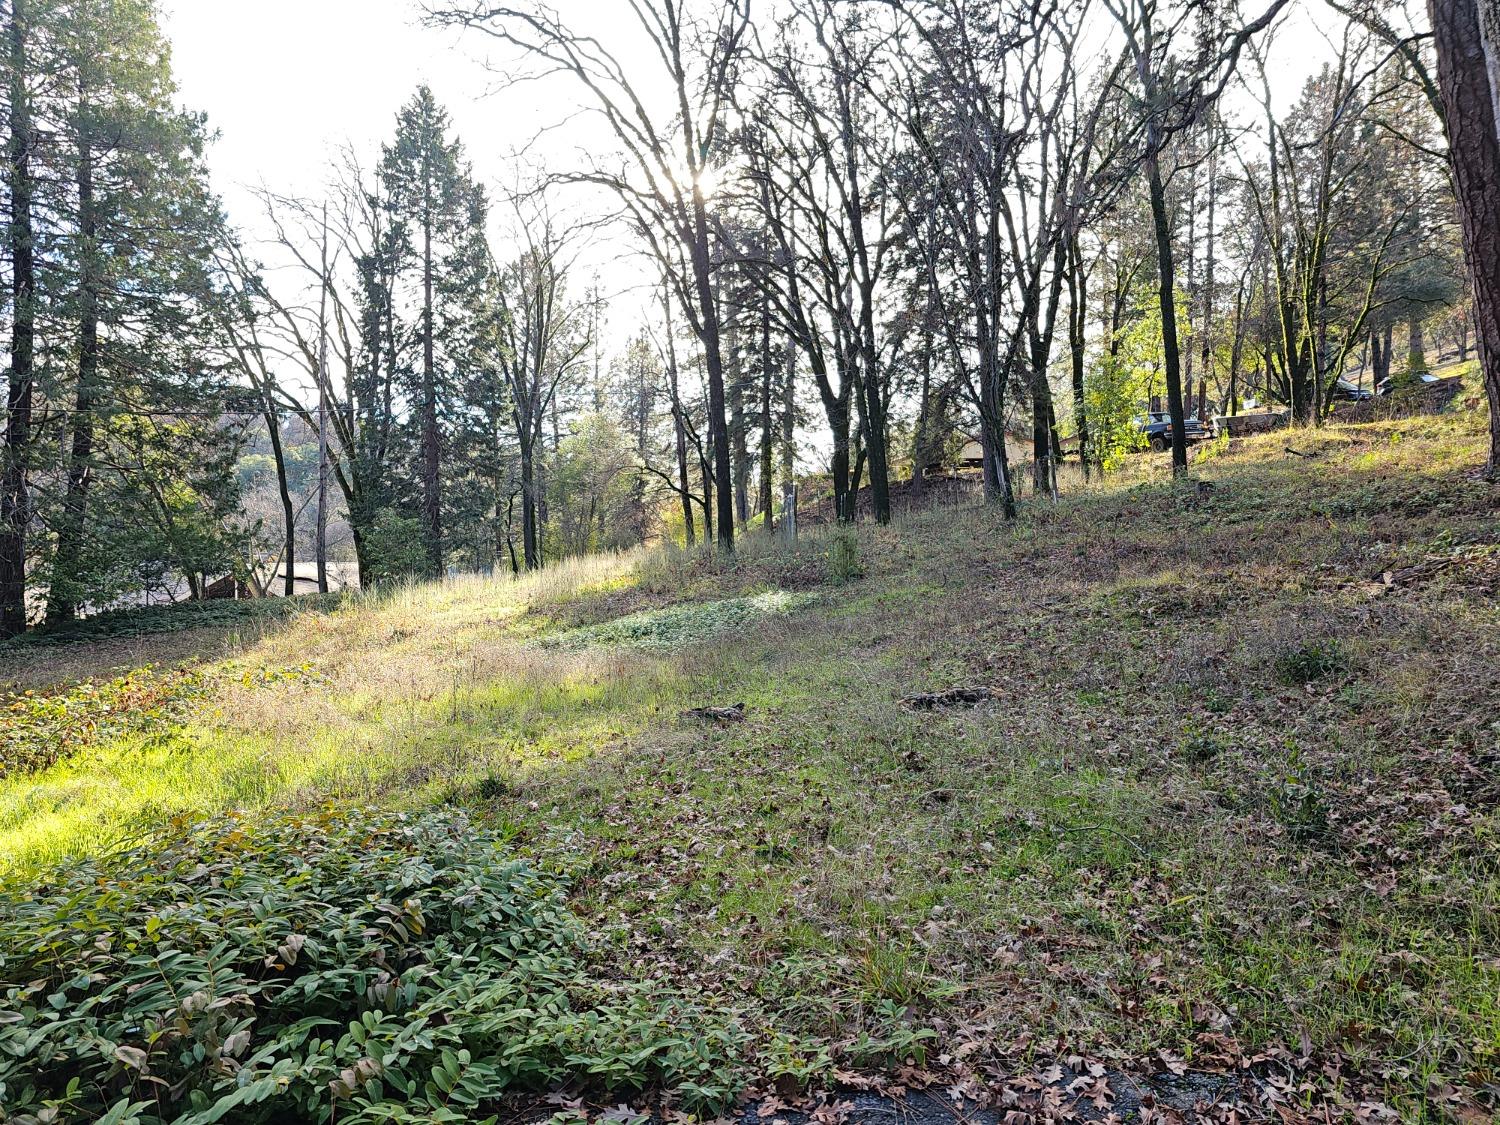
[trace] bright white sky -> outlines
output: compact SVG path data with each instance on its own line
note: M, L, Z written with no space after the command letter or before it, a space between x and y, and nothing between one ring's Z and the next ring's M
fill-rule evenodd
M265 183L281 191L314 192L323 180L330 150L348 142L368 154L393 132L395 113L421 82L428 82L452 116L482 177L500 174L502 153L528 140L543 119L513 95L502 100L484 97L493 80L479 57L486 45L478 35L422 28L414 0L260 0L252 4L214 0L162 0L165 26L174 48L174 68L185 104L205 112L220 134L211 161L221 192L238 183Z
M541 129L569 117L572 92L563 81L493 93L497 78L484 63L498 48L481 33L423 28L417 0L160 0L183 103L204 113L219 136L209 155L215 184L236 224L255 231L258 208L243 189L263 184L280 193L315 196L327 178L330 159L342 145L352 145L368 165L393 130L395 113L420 83L426 81L449 111L479 177L493 188L515 185L513 153L531 143ZM1326 50L1306 11L1326 11L1314 0L1276 39L1274 73L1284 105L1293 98ZM623 0L554 0L566 21L613 45L631 32L632 18ZM621 244L597 245L586 269L599 272L605 293L625 289L648 278L640 262L621 264ZM566 130L548 134L532 153L556 167L572 167L579 144L606 142L595 127L576 121ZM625 326L638 318L615 310L609 348L619 347Z
M487 66L499 47L481 33L425 28L417 0L160 0L164 26L173 46L173 66L184 105L205 114L218 137L208 153L213 180L234 224L253 235L262 229L259 204L248 192L262 184L280 194L318 197L340 149L351 146L367 167L378 158L379 145L392 137L397 111L425 81L448 112L478 177L498 200L518 183L516 151L528 149L525 163L566 167L579 163L575 151L588 138L603 144L597 123L574 121L570 130L538 134L569 116L566 84L527 85L497 93L498 75ZM622 244L601 237L586 256L580 288L597 272L604 292L631 288L643 280L640 263L621 264ZM614 0L560 0L561 12L602 35L629 34ZM496 219L502 234L510 215L497 204ZM555 211L569 206L569 199L550 201ZM618 326L636 318L612 316Z

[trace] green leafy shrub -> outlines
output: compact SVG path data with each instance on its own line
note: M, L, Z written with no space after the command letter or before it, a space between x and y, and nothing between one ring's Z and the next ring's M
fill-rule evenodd
M183 671L158 672L148 665L105 683L84 682L64 692L49 694L26 693L0 696L0 777L40 770L98 740L135 730L158 728L178 716L184 703L202 696L205 681L198 673Z
M1325 642L1313 641L1301 645L1277 657L1275 664L1276 675L1281 682L1290 686L1306 684L1347 670L1348 662L1340 646L1334 641Z
M861 1067L887 1068L899 1066L909 1061L919 1066L926 1066L929 1045L938 1038L935 1030L924 1023L913 1021L911 1010L887 997L872 1005L865 1014L866 1025L845 1043L843 1053L848 1062Z
M1207 763L1220 756L1228 747L1227 741L1223 735L1217 732L1204 729L1195 724L1190 723L1185 727L1180 746L1181 752L1187 760L1196 764Z
M1427 366L1423 362L1420 366L1414 367L1410 366L1393 374L1390 381L1390 393L1394 395L1399 394L1410 394L1427 386L1420 376L1427 373Z
M1200 442L1196 447L1195 457L1200 462L1221 458L1227 455L1230 447L1231 435L1226 428L1207 440Z
M789 1085L798 1090L803 1090L820 1081L827 1081L834 1069L834 1060L826 1045L808 1042L802 1038L774 1030L761 1049L758 1062L765 1075L780 1086Z
M564 904L562 883L509 853L497 837L448 812L415 817L327 810L315 816L257 821L226 818L174 833L139 849L61 869L33 887L0 890L0 1120L199 1125L214 1121L468 1121L492 1112L506 1093L580 1078L603 1092L669 1085L688 1106L721 1106L735 1095L744 1034L733 1019L710 1020L701 1007L653 986L594 983L586 974L579 928Z
M864 576L864 568L860 554L858 537L852 529L841 528L831 537L828 553L828 579L835 584L846 584Z
M163 670L147 665L105 682L85 681L61 692L0 694L0 778L39 771L80 751L85 747L127 734L164 735L191 711L190 705L207 697L217 676L212 672L180 668ZM295 682L323 682L325 678L310 663L290 666L263 665L244 668L237 677L245 688L263 688Z
M1148 441L1139 424L1140 405L1161 385L1163 345L1162 317L1155 299L1140 302L1145 312L1116 334L1101 363L1093 365L1085 379L1084 402L1093 454L1107 472L1123 467L1130 453L1146 449ZM1176 296L1179 323L1186 321L1187 295L1179 290Z
M1288 742L1285 767L1270 786L1267 796L1271 813L1286 831L1289 839L1298 844L1314 843L1326 837L1330 829L1329 808L1322 787L1297 744Z

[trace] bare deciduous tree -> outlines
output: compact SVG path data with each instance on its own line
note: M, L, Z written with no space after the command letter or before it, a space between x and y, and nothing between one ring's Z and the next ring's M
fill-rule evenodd
M620 146L619 163L611 167L602 157L580 170L554 175L553 180L598 185L614 193L631 225L677 288L689 322L703 345L709 392L709 433L717 492L717 537L722 548L733 550L734 515L720 314L713 283L710 196L724 158L732 93L750 26L750 0L626 0L647 48L638 71L624 61L624 55L587 34L573 30L543 4L448 3L428 6L429 18L441 25L474 28L525 53L547 75L567 75L581 88L590 108L604 121ZM666 111L654 111L649 90L665 80L672 103Z
M521 215L517 227L524 246L519 256L500 272L498 290L501 342L499 364L511 401L514 435L518 442L524 566L529 570L541 566L541 538L538 523L538 460L543 430L560 384L590 347L589 302L569 299L567 285L579 231L559 227L548 214Z

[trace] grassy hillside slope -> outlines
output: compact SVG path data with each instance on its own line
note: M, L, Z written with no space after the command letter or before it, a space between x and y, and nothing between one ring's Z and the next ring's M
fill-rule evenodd
M568 885L567 903L591 935L593 973L609 979L668 982L736 1015L750 1035L745 1074L802 1088L908 1060L908 1083L939 1074L971 1089L1073 1052L1126 1068L1217 1069L1260 1060L1264 1100L1435 1119L1492 1112L1500 1076L1500 492L1473 477L1483 452L1474 419L1444 417L1265 436L1206 451L1188 484L1174 484L1154 457L1134 476L1026 510L1014 527L984 507L933 510L893 527L826 534L790 550L748 537L736 561L662 552L568 563L533 578L419 587L274 622L3 653L0 676L37 693L12 700L1 724L0 861L11 884L183 818L235 809L457 806ZM960 685L993 687L995 702L923 713L901 706L901 696ZM708 724L679 715L688 706L746 703L744 723Z

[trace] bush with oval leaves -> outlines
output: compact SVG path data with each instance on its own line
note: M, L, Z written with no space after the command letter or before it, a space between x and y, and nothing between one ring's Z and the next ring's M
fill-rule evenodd
M309 818L227 818L176 829L150 845L57 870L35 885L0 890L0 1121L203 1125L217 1121L473 1121L494 1114L508 1095L582 1081L605 1093L669 1086L686 1106L717 1107L733 1098L746 1036L736 1021L651 985L602 983L587 975L579 927L563 901L563 885L454 812L414 816L326 810Z

